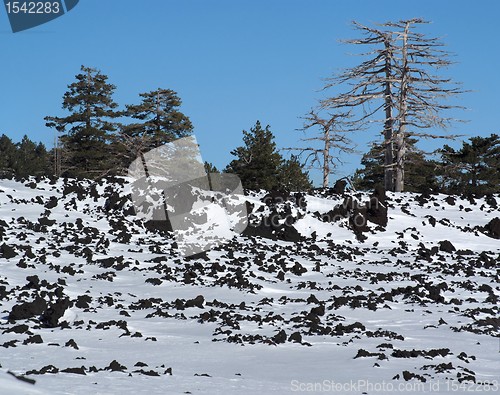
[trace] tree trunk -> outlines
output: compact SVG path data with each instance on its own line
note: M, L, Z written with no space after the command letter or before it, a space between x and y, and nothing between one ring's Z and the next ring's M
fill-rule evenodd
M393 150L393 138L392 99L391 68L391 62L392 56L390 56L390 43L387 39L385 42L385 47L387 52L385 60L385 73L386 77L385 86L385 105L384 103L385 111L384 136L385 153L384 156L384 186L386 191L394 191L394 172L393 165L394 167Z
M86 104L86 120L85 120L87 132L88 134L91 127L91 106L87 99ZM91 76L91 72L89 69L87 72L87 76L86 83L88 91L89 92L92 90L90 86L91 86L92 77Z
M323 188L328 188L329 184L330 162L330 126L328 122L324 130L324 139L323 160Z
M397 134L396 139L397 152L396 153L396 168L395 187L394 192L404 192L404 161L406 149L405 144L405 140L403 135L401 132Z
M397 153L396 154L396 167L395 192L404 192L404 164L406 147L405 144L405 135L407 111L407 91L408 77L407 40L410 23L407 21L402 38L403 39L402 52L401 90L399 100L399 126L396 138Z
M156 144L156 148L160 147L161 144L160 139L161 124L160 109L160 90L157 91L156 100L156 127L155 134Z

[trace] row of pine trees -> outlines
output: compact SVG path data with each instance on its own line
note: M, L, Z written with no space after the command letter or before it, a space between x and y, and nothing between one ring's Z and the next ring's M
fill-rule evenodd
M55 147L49 151L42 143L35 143L26 136L17 144L4 134L0 138L0 177L57 176L95 179L107 176L125 175L129 164L140 155L171 141L192 134L193 126L189 118L180 111L181 100L173 90L160 88L139 95L140 103L126 105L121 110L112 97L116 87L108 82L108 77L96 69L83 66L63 97L62 107L69 114L65 117L49 116L45 118L47 126L54 129L57 136ZM416 139L408 138L405 175L407 191L422 192L471 193L485 194L499 192L500 178L500 137L493 134L488 137L473 137L458 150L445 145L431 158L416 147ZM246 189L261 189L306 190L312 187L306 163L301 163L299 156L284 157L275 142L269 126L263 127L258 120L249 131L243 131L243 145L234 149L231 154L235 157L223 171L238 174ZM356 171L351 181L354 189L369 190L379 184L384 185L384 144L375 144L363 157L361 163L362 167ZM205 163L207 172L219 172L213 165Z

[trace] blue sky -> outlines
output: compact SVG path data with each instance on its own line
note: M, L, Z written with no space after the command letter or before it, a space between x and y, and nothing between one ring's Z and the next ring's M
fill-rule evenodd
M472 90L456 103L468 107L469 111L452 114L470 122L456 125L450 132L471 136L498 133L499 52L496 40L500 1L419 1L414 4L401 1L269 0L183 0L82 0L70 13L49 23L24 32L11 33L5 9L0 10L0 46L2 53L0 80L0 131L18 140L25 134L52 147L54 133L44 126L45 115L64 115L61 109L62 96L82 65L99 68L117 88L115 98L120 105L138 103L138 94L161 87L176 90L183 101L182 111L191 118L204 159L222 169L232 158L229 152L242 143L242 129L248 130L257 120L270 125L279 147L295 145L304 134L295 130L302 126L301 118L327 93L319 91L324 84L323 79L341 68L355 65L359 58L348 55L357 49L339 43L338 40L357 36L350 26L352 19L367 24L419 17L432 21L422 32L441 37L458 63L444 72L453 79L464 83L464 89ZM364 152L376 137L376 130L355 135L358 150ZM359 156L353 154L339 171L338 177L352 173L359 164ZM313 179L320 180L316 171Z

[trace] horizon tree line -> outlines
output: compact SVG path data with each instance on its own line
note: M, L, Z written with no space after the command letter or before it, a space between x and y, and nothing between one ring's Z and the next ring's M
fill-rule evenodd
M413 31L419 26L428 22L420 19L411 19L394 23L389 22L373 28L352 22L362 37L344 41L349 44L369 47L364 61L329 78L324 91L334 88L340 93L323 99L305 116L302 131L307 134L301 140L306 146L277 149L269 124L264 129L258 120L249 132L243 131L243 145L230 152L235 157L223 171L237 173L248 189L307 189L313 187L307 170L313 168L321 170L323 187L329 187L329 177L342 163L339 153L356 153L351 134L365 132L370 124L380 122L383 142L375 142L361 160L362 167L354 174L352 185L360 189L373 187L379 182L387 190L396 192L428 190L441 191L460 189L490 191L492 186L498 186L498 136L494 134L487 138L474 137L458 151L446 145L437 151L434 159L415 146L423 138L454 138L458 136L440 135L426 129L446 129L454 119L443 115L443 111L461 107L449 104L444 100L462 93L457 84L449 79L435 75L434 71L450 65L449 54L438 39ZM63 117L45 116L47 126L54 129L56 134L54 149L49 152L42 146L33 147L26 135L17 153L4 135L0 141L0 174L47 174L47 166L39 164L41 170L19 166L28 149L32 158L50 158L54 176L98 178L113 175L123 175L132 161L152 149L193 133L193 124L179 109L182 103L176 92L162 88L139 94L139 104L127 104L120 110L113 97L116 87L108 82L108 77L95 68L83 66L63 97L62 108L70 114ZM18 155L16 169L6 158ZM279 151L299 152L285 159ZM205 164L207 171L219 171L210 164ZM313 129L319 130L316 135L309 135ZM465 172L471 172L471 177L466 177Z

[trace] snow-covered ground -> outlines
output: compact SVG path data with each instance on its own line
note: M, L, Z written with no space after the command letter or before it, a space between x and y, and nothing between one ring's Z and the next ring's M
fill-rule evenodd
M173 239L166 234L145 229L143 222L134 216L124 182L26 181L0 180L0 394L258 394L280 394L300 392L439 394L476 391L500 393L499 280L500 243L484 226L500 215L500 196L472 199L442 195L388 194L388 226L370 224L361 242L345 219L324 223L324 215L343 202L345 195L305 195L306 209L290 205L295 228L304 238L299 242L239 236L197 258L183 258L176 251ZM248 198L254 213L269 214L260 193ZM35 380L35 384L20 381L6 371ZM354 197L363 203L370 198L366 193Z

